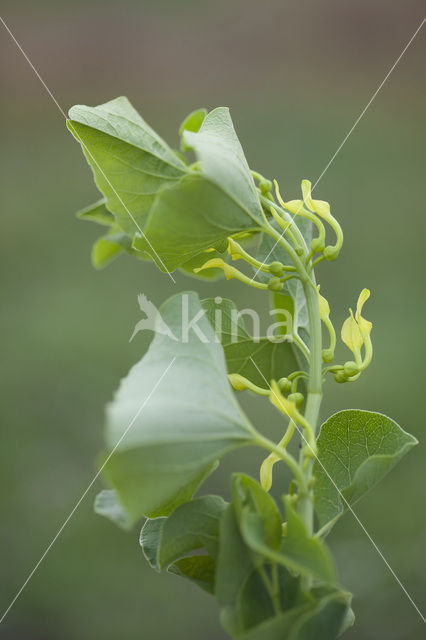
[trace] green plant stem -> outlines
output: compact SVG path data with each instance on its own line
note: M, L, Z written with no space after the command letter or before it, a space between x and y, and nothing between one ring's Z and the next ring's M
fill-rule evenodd
M281 612L281 607L279 595L278 575L276 569L276 564L274 563L272 571L272 584L266 573L264 565L261 565L258 569L259 573L262 579L270 597L274 608L275 613L278 614Z
M288 247L289 243L275 230L270 226L269 234L274 237L293 260L300 277L306 298L309 321L310 339L308 392L304 417L309 424L315 436L322 397L322 331L318 297L316 289L315 275L313 270L309 278L304 264L292 247L290 252ZM312 475L313 457L309 445L306 442L300 453L300 467L304 476L304 486L308 487L306 491L299 491L298 511L305 523L308 533L313 534L313 501L309 486ZM308 250L301 234L296 240L303 242L305 258L308 254ZM295 236L299 230L295 224ZM287 213L282 209L283 214Z

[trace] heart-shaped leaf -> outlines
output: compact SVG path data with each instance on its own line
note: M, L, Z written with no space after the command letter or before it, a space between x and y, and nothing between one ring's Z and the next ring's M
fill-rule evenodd
M107 408L106 442L107 446L104 475L116 490L120 501L133 522L145 514L166 515L181 502L186 501L211 469L215 461L233 448L255 442L256 433L237 403L227 378L225 361L221 345L217 342L212 328L195 292L175 295L163 305L157 318L157 333L147 353L122 382L113 402Z
M415 438L403 430L396 422L382 414L363 410L345 410L332 415L322 426L317 443L318 449L318 458L314 465L314 474L316 481L314 486L315 506L320 528L337 519L347 507L346 501L351 505L385 476L393 467L417 442Z

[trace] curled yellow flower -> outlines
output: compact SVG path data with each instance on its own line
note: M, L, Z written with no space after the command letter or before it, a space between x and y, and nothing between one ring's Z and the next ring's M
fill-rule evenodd
M330 206L328 202L320 200L316 200L312 199L311 192L312 186L309 180L303 179L301 185L303 199L307 207L321 217L328 221L332 218L330 210Z
M231 279L237 277L236 273L239 273L238 270L224 262L224 260L220 258L215 258L208 260L205 264L198 268L194 269L195 274L203 270L211 268L219 268L223 270L225 275L226 279Z
M366 368L370 362L372 357L372 346L370 336L372 326L371 322L362 317L361 313L363 306L370 296L370 291L367 289L363 289L358 299L355 316L350 308L350 315L343 324L341 332L341 336L342 340L354 354L355 362L360 371ZM361 350L363 346L365 347L364 360L361 355Z
M237 279L246 284L255 288L267 290L268 286L267 284L258 282L251 278L247 276L234 267L226 263L223 259L219 258L215 258L208 260L205 264L198 268L194 269L194 272L197 273L205 269L214 268L218 268L223 270L225 275L226 279Z

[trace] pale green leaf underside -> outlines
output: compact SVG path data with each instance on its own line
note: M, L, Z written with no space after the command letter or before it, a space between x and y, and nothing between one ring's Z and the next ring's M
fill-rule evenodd
M104 104L94 107L79 105L72 107L69 112L68 128L81 145L87 160L93 171L96 184L106 200L107 207L115 216L122 229L130 235L141 229L158 191L175 183L187 172L186 166L162 139L152 130L131 105L127 98L121 97Z
M182 558L175 562L168 568L168 572L190 580L202 589L208 593L214 594L216 565L214 559L208 555L195 555Z
M339 494L339 490L351 505L384 477L393 467L417 442L415 438L400 428L398 424L383 414L359 410L346 410L337 413L329 418L322 426L318 441L318 459L313 467L316 480L314 488L315 498L315 507L321 528L342 514L347 505Z
M189 498L184 491L187 486L201 481L207 469L221 456L235 447L254 441L254 430L237 404L227 378L222 346L216 342L209 320L204 316L197 324L207 342L202 342L194 330L190 329L187 341L182 341L182 305L183 299L190 319L202 311L200 301L195 293L175 295L161 307L160 312L164 322L178 339L157 333L147 353L122 382L113 402L107 407L107 424L105 434L108 454L115 447L126 430L128 430L104 469L104 474L116 491L123 506L133 521L146 514L162 515L162 505L168 505L166 513L170 512L170 504L176 507L176 496L182 495L182 501ZM163 375L165 379L152 391Z
M194 150L201 163L201 169L204 175L219 186L249 216L257 223L261 225L264 217L256 187L240 143L237 136L227 107L218 107L210 112L204 119L198 132L188 131L183 131L183 138L185 143Z
M135 247L152 255L160 269L172 271L212 246L220 251L225 251L228 236L243 231L249 231L257 228L257 223L233 200L218 185L199 174L195 173L184 178L172 188L164 190L157 197L153 205L144 230L144 235L135 238ZM206 253L206 261L210 258Z

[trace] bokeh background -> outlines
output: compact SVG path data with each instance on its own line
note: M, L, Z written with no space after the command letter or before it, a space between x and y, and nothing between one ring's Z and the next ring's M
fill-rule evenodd
M90 247L99 230L74 218L74 211L98 198L90 173L58 110L5 30L1 31L2 135L1 315L1 436L0 613L6 608L94 475L94 460L102 441L103 408L127 369L144 353L151 336L140 335L129 345L129 335L139 316L136 296L141 290L157 304L179 289L195 288L204 296L233 296L239 305L258 305L261 298L230 283L202 284L178 274L176 287L152 266L123 257L100 273L90 267ZM280 0L187 0L4 2L2 15L65 111L74 103L97 104L125 93L153 127L176 146L178 124L193 107L228 105L252 168L279 180L286 197L297 198L302 177L315 181L424 16L422 1L358 0L354 2L304 0L298 3ZM425 348L425 259L426 223L424 197L426 95L424 69L426 34L423 29L317 187L316 196L330 201L345 231L346 244L338 263L321 267L319 276L339 327L364 285L373 291L365 313L374 323L375 359L369 371L353 386L328 383L322 417L342 408L357 407L388 413L419 438L420 444L355 510L419 607L425 607L426 483L424 410ZM153 640L222 639L214 600L174 576L153 574L138 547L138 530L126 535L91 511L97 484L88 494L2 624L0 637L25 640L105 640L149 638ZM351 514L339 522L329 539L338 561L342 584L355 592L356 626L344 636L350 640L420 640L424 624ZM233 468L257 474L258 454L251 452L226 459L207 489L228 494L229 474ZM243 396L243 405L256 423L278 438L280 419L266 404Z

